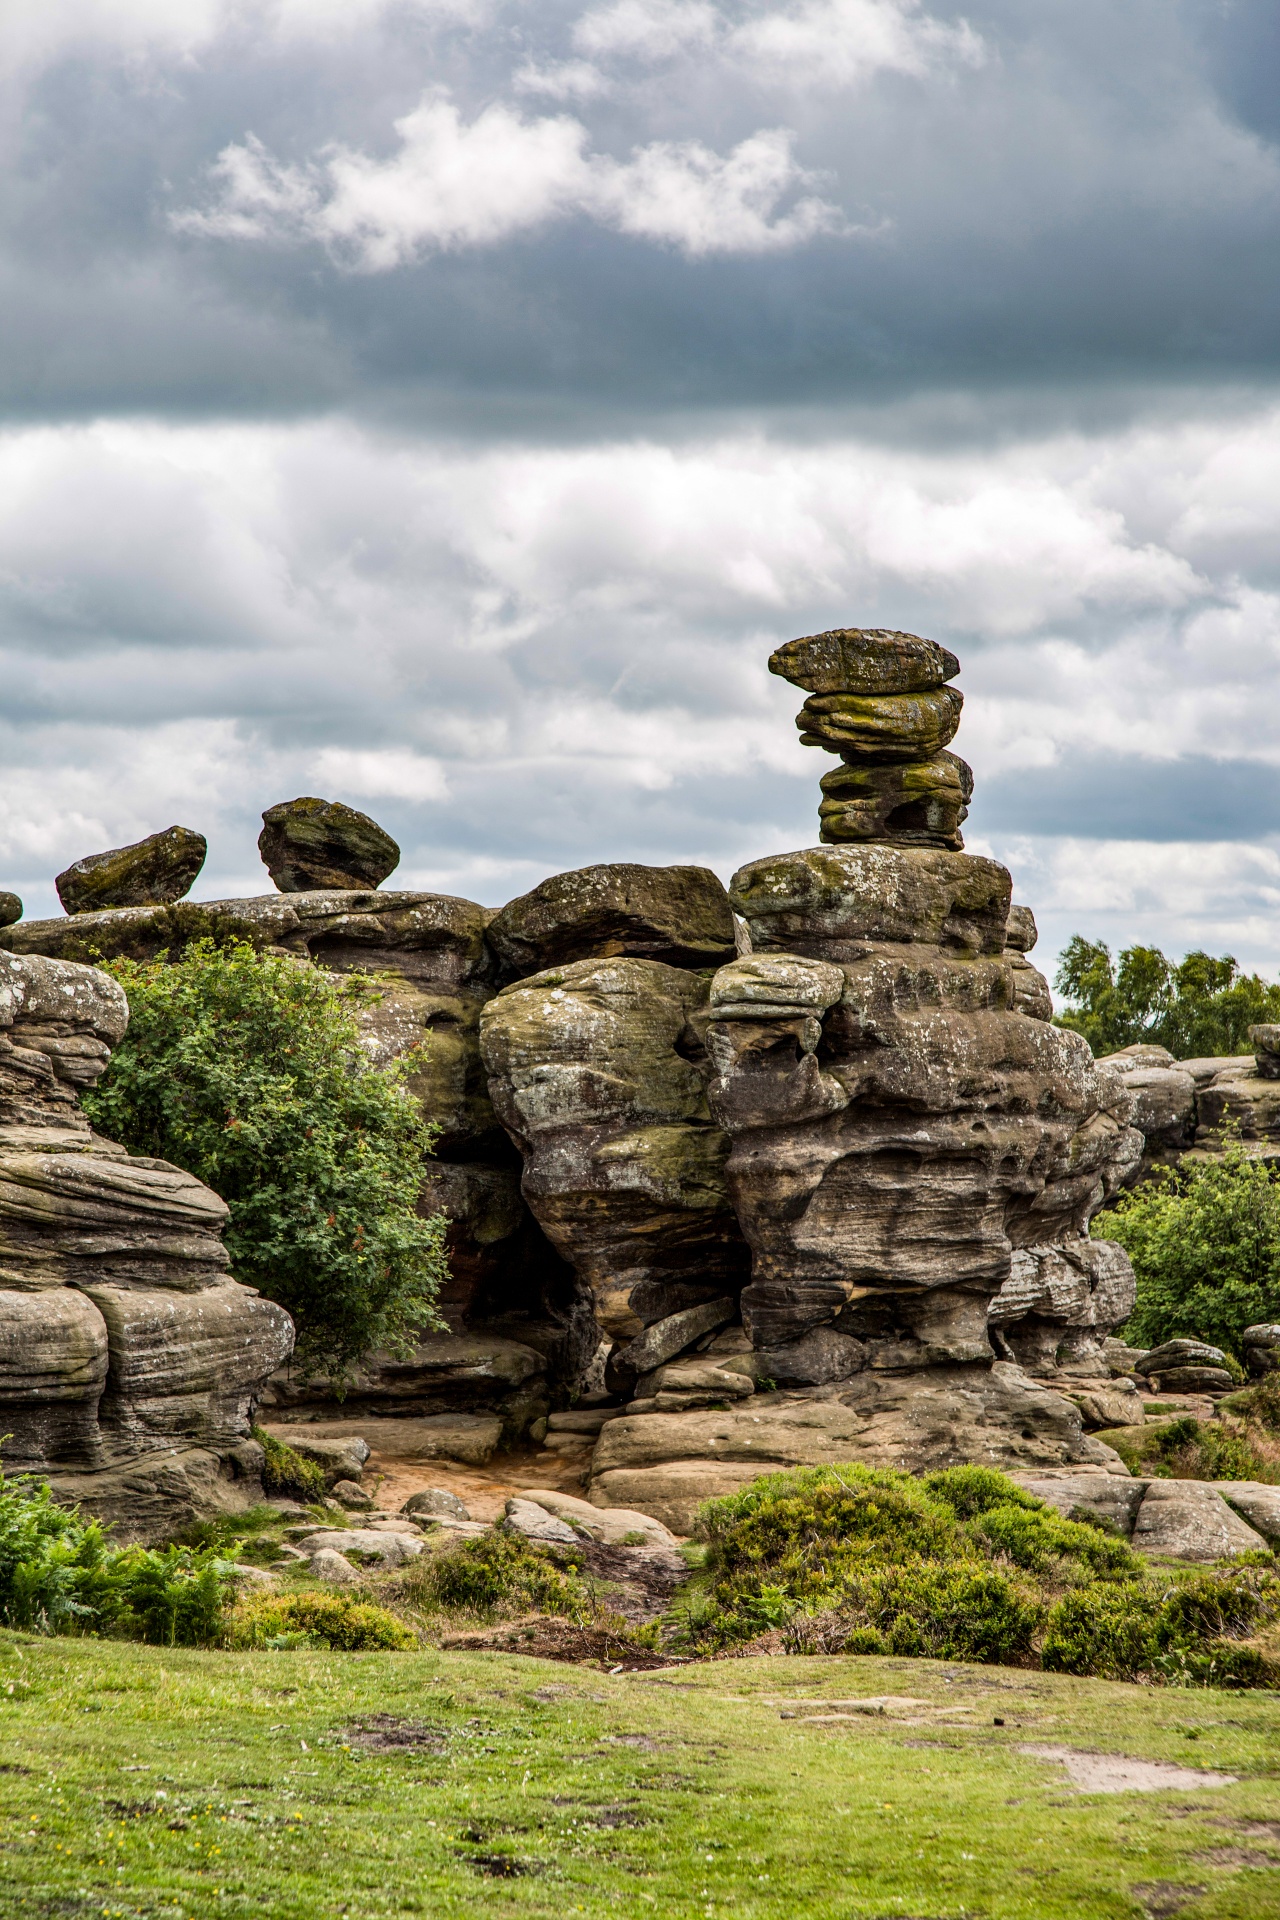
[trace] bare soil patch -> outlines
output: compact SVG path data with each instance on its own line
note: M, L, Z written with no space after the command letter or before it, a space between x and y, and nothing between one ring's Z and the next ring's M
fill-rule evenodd
M1169 1762L1145 1760L1130 1756L1087 1752L1063 1746L1042 1744L1022 1744L1016 1750L1025 1755L1062 1764L1074 1789L1086 1793L1146 1792L1230 1786L1237 1783L1238 1776L1204 1770L1188 1769Z

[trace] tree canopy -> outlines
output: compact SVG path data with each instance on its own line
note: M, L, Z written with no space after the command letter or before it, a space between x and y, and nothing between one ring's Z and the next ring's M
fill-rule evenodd
M1062 952L1054 985L1068 1002L1056 1023L1082 1033L1098 1057L1144 1041L1165 1046L1177 1059L1251 1052L1247 1031L1251 1025L1280 1021L1280 985L1269 984L1256 974L1244 974L1233 956L1214 957L1196 950L1174 964L1156 947L1133 946L1122 950L1117 965L1107 944L1074 935Z
M357 1008L377 988L361 975L337 976L284 955L263 954L241 941L221 950L207 939L190 944L174 962L114 959L104 963L128 994L131 1022L99 1086L81 1101L94 1125L135 1152L168 1160L205 1181L231 1209L225 1240L237 1277L287 1308L298 1326L298 1356L305 1369L342 1377L372 1347L400 1349L437 1320L433 1306L446 1271L444 1216L422 1217L417 1210L423 1160L438 1132L404 1082L413 1056L386 1068L374 1067L361 1045Z

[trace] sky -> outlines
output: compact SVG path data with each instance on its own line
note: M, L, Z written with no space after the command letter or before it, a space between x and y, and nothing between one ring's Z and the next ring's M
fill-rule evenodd
M737 0L15 0L0 49L0 876L33 918L59 911L52 876L73 860L178 822L209 837L197 898L270 890L255 847L264 807L309 792L369 811L404 850L392 882L500 904L552 872L600 861L705 862L727 879L743 860L817 842L818 779L835 761L797 742L798 691L767 673L769 651L791 636L841 625L893 626L933 637L960 655L966 707L956 746L976 772L967 847L1003 860L1040 923L1042 967L1071 935L1223 952L1280 975L1280 14L1270 0Z

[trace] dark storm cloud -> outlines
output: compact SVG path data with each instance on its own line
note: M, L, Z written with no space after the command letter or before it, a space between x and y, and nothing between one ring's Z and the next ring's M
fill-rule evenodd
M379 408L518 428L523 408L554 405L621 416L654 408L797 404L899 395L918 389L1257 378L1276 371L1280 220L1274 117L1257 71L1269 44L1267 10L1141 0L915 9L865 1L662 8L647 0L648 39L610 7L364 8L345 32L281 33L266 8L240 11L196 48L63 43L24 73L24 114L6 175L4 403L16 414L136 410L286 413L338 404ZM216 156L252 135L280 167L315 167L332 141L386 164L398 151L394 125L434 87L469 125L497 101L528 123L569 116L584 127L585 152L623 167L638 149L696 139L721 157L766 128L790 129L796 176L769 217L817 195L857 232L816 231L788 246L693 256L670 240L610 228L577 207L488 240L432 250L382 271L351 272L313 238L240 240L174 231L173 213L210 205ZM836 67L844 45L848 76L834 86L817 52L824 33ZM790 23L791 41L743 39L768 21Z

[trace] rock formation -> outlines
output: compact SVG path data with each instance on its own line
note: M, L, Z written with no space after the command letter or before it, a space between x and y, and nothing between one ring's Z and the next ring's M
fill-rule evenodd
M176 825L127 846L84 857L56 877L55 885L64 910L71 916L100 910L159 905L175 902L188 892L203 866L208 846L203 834Z
M21 920L23 910L23 903L18 895L6 891L0 891L0 929Z
M872 842L959 850L963 845L960 829L972 791L972 772L965 762L945 750L959 724L963 695L946 685L960 670L956 657L933 642L897 631L840 629L791 641L771 655L769 669L809 693L797 721L803 743L840 754L843 764L821 779L820 838L826 843Z
M313 797L302 797L270 807L263 814L264 827L258 842L260 855L276 887L283 893L303 893L316 890L377 888L399 863L400 847L370 816L339 802L329 802Z
M116 1522L123 1538L162 1532L213 1508L240 1509L261 1498L261 1450L250 1436L251 1413L266 1379L292 1348L293 1328L285 1311L232 1279L220 1235L227 1209L203 1183L162 1161L138 1157L93 1133L77 1104L77 1089L95 1084L128 1020L122 989L97 968L0 952L0 1422L7 1470L41 1470L59 1493Z
M692 969L719 965L736 952L733 913L721 882L710 870L693 866L656 868L626 863L591 867L554 876L494 914L487 928L488 941L506 977L516 978L588 958L629 956Z

